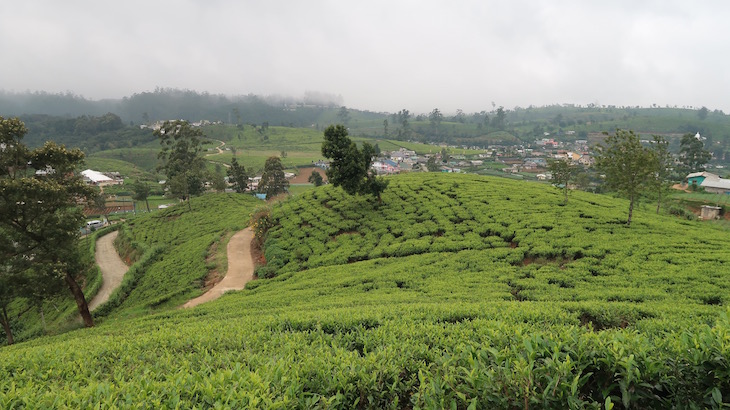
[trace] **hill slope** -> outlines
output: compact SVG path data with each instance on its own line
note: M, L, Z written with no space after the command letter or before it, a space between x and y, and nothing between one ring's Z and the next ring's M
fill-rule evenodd
M255 281L245 290L192 310L164 312L133 320L111 319L99 327L0 349L0 407L73 407L146 405L151 407L366 408L599 408L610 400L618 407L651 408L710 406L730 396L730 325L724 304L730 296L730 237L706 226L639 211L631 228L623 226L626 201L576 192L567 206L559 207L559 193L544 185L469 176L421 174L393 178L380 207L327 186L285 201L272 212L279 226L270 231L266 253L276 279Z

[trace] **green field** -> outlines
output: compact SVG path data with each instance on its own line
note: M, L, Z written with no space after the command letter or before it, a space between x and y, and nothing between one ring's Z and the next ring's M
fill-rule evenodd
M162 246L166 250L141 270L131 293L98 327L0 348L0 408L392 408L396 409L487 408L718 408L730 398L730 240L725 229L636 209L631 227L625 225L628 201L576 191L564 207L559 190L541 184L497 178L452 174L420 173L392 177L381 204L368 197L350 197L331 185L312 189L272 206L271 217L275 224L265 240L267 266L259 271L274 278L252 281L245 290L187 311L173 308L199 292L193 284L207 273L205 260L211 244L223 237L223 232L244 227L256 202L244 196L214 195L193 199L193 213L181 206L135 218L124 234L144 250Z
M109 150L97 152L87 157L86 161L89 166L94 165L98 166L100 171L119 171L113 167L119 166L126 170L131 165L140 170L150 173L154 172L159 163L157 157L159 150L158 146L147 148L129 148ZM130 175L122 174L126 177L134 176L132 171Z
M719 205L726 205L730 204L730 195L724 194L718 194L701 192L697 192L687 193L684 192L672 194L671 198L685 201L698 202Z

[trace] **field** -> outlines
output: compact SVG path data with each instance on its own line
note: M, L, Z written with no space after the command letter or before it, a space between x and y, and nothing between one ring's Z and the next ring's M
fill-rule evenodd
M191 310L173 310L179 300L195 293L190 283L205 275L205 257L221 232L244 226L254 203L226 195L198 198L191 214L184 205L136 218L127 235L147 247L165 247L165 255L151 261L126 301L99 326L0 349L0 408L98 407L203 408L604 408L718 408L730 398L730 321L726 305L730 299L730 239L727 232L702 223L636 210L631 227L625 225L627 201L575 191L563 207L560 191L545 185L497 178L423 173L393 176L380 204L368 197L350 197L331 186L312 189L273 206L271 217L274 223L265 241L267 266L259 271L273 278L254 281L244 290ZM203 209L215 209L205 221ZM139 317L140 309L154 313Z
M724 194L718 194L699 192L694 192L688 193L682 192L684 193L676 193L672 195L672 198L684 201L693 202L698 202L715 205L730 205L730 195Z
M178 204L170 208L140 215L128 221L120 230L122 252L134 260L143 260L143 267L134 267L133 276L117 303L116 310L137 313L179 306L189 299L201 294L204 280L209 271L216 268L206 262L210 250L226 233L240 230L247 226L249 215L261 202L247 194L209 194L192 200L192 211L188 211L187 204Z

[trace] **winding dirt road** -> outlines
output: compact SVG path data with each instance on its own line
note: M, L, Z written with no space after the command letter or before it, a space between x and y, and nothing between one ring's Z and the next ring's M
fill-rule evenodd
M118 231L114 231L99 238L96 243L95 260L102 274L102 285L99 291L89 304L89 311L93 310L107 301L113 292L121 283L124 276L129 268L119 256L113 245L114 241L118 235Z
M227 246L228 269L226 275L221 281L208 291L197 298L191 300L181 307L186 308L193 307L203 303L217 299L226 292L232 290L242 290L248 282L254 278L254 265L252 256L250 250L253 233L252 228L246 228L232 236Z

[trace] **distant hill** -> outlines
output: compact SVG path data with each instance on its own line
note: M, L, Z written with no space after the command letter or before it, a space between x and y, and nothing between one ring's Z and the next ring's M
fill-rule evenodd
M193 121L205 120L235 125L248 124L322 129L329 124L345 123L353 136L448 143L467 146L497 144L528 143L545 136L562 140L586 139L590 133L613 132L617 128L634 130L643 134L662 134L676 141L683 134L700 132L713 152L726 152L730 146L730 117L721 111L698 107L657 107L578 106L570 104L506 108L501 107L472 113L447 113L437 122L432 121L430 113L411 113L405 108L395 113L376 113L349 107L343 108L341 99L325 96L313 96L298 98L217 95L187 90L157 88L153 91L137 93L125 98L93 101L74 94L26 93L0 92L0 115L31 117L39 114L67 119L85 116L99 117L109 113L117 115L125 125L150 124L159 120L182 119Z

